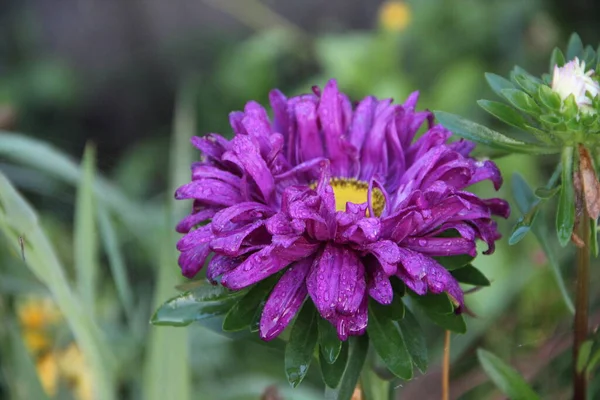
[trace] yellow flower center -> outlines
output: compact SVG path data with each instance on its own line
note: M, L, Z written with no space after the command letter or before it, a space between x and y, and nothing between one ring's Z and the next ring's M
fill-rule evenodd
M349 202L357 204L361 204L368 201L368 183L354 179L344 178L332 178L330 184L333 189L335 197L337 211L346 211L346 204ZM372 193L372 202L373 210L376 216L380 216L383 211L385 204L385 199L381 191L377 188L373 188ZM367 209L367 215L369 215L369 211Z
M384 29L388 31L397 32L403 31L409 24L411 19L411 11L409 5L402 1L387 1L380 7L380 22Z

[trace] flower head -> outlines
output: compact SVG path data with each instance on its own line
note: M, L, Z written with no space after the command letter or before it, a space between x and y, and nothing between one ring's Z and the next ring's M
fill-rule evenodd
M585 71L585 61L580 61L577 57L561 67L555 65L552 80L552 90L559 94L563 101L572 94L576 103L581 110L585 112L591 112L595 110L592 107L592 98L597 96L600 91L600 86L597 81L592 78L594 74L594 70ZM591 98L587 96L588 92Z
M275 90L269 94L274 117L270 120L265 109L255 102L249 102L243 111L229 114L234 136L230 141L217 134L193 138L192 142L203 154L202 160L192 165L192 181L176 190L176 199L194 199L193 212L178 224L177 230L185 234L178 243L180 265L184 275L191 278L200 270L210 254L215 253L207 265L207 278L233 290L243 289L277 273L281 274L265 305L260 322L260 336L266 340L276 337L290 322L307 297L313 302L320 315L336 327L340 339L363 334L367 325L367 304L369 297L382 304L391 304L394 294L390 280L399 279L417 295L447 292L461 310L463 294L457 281L434 257L476 254L476 240L481 239L489 245L486 254L494 252L494 243L500 236L491 215L509 216L508 204L501 199L481 199L463 189L470 185L489 178L497 189L503 183L498 168L490 161L478 161L468 156L475 145L465 141L446 143L452 134L440 125L433 125L433 115L427 111L415 112L418 93L414 93L401 105L369 96L354 106L332 79L322 90L314 88L312 93L290 98ZM415 135L423 123L427 123L427 131L415 141Z

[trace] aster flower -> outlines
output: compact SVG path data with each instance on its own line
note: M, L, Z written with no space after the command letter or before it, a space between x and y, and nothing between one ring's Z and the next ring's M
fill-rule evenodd
M566 100L569 96L573 95L576 105L584 112L588 113L596 111L592 108L592 99L596 97L600 91L600 86L597 81L593 79L594 73L594 69L586 70L586 66L585 61L581 61L576 57L561 67L555 64L551 86L552 90L559 94L562 100Z
M260 337L265 340L273 339L285 329L308 297L320 315L334 326L341 340L364 333L368 322L367 304L370 298L383 305L391 304L394 294L390 280L400 279L414 294L447 293L461 312L463 305L463 293L456 280L435 258L441 256L476 255L476 240L481 239L489 245L486 254L494 252L494 243L500 236L491 215L508 217L508 204L501 199L482 199L464 190L471 184L490 179L497 190L503 182L498 169L492 161L478 161L468 156L475 145L465 141L448 143L451 133L440 125L434 125L432 114L427 111L415 112L418 93L414 93L401 105L367 96L354 107L332 79L322 90L314 88L312 93L290 98L275 89L269 96L274 118L270 120L266 110L256 102L249 102L243 112L230 113L230 123L235 135L230 141L217 134L193 138L192 142L203 154L202 160L192 165L192 181L176 190L176 199L194 199L193 212L178 224L177 230L185 234L178 243L182 273L190 279L197 274L211 254L206 273L208 280L235 291L249 287L275 274L281 274L266 302L260 320ZM427 131L415 141L415 134L425 122Z

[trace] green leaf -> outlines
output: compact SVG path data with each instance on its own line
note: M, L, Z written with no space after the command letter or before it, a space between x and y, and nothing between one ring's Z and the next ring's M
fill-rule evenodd
M342 347L342 343L337 334L336 328L328 321L319 317L318 320L318 337L320 352L323 360L328 363L331 364L335 363L340 353ZM334 387L338 384L331 386Z
M77 192L74 223L74 258L78 288L84 306L91 315L95 314L96 285L98 280L98 248L95 222L96 210L95 197L93 189L95 170L95 148L88 143L85 150L82 163L82 173Z
M455 115L441 111L434 111L439 122L445 127L457 135L481 144L483 144L497 150L529 154L553 154L558 152L558 148L528 143L512 139L477 123L472 122Z
M500 390L512 400L535 400L540 397L532 390L524 379L513 369L493 354L482 349L478 349L477 353L479 361L487 375Z
M469 266L451 272L454 278L459 282L473 285L478 286L489 286L490 282L481 271L471 265L467 265Z
M232 292L220 286L213 286L207 283L205 285L179 295L168 300L158 308L151 319L151 323L155 325L168 326L186 326L193 322L198 321L218 315L224 315L233 307L239 296L239 292Z
M546 200L550 199L560 192L560 185L559 185L552 188L540 187L535 190L535 194L538 198Z
M586 340L580 345L578 357L576 363L576 369L578 373L582 372L586 369L589 360L593 345L594 344L592 340Z
M285 350L285 371L288 381L292 387L296 387L303 380L307 373L313 357L315 346L317 345L318 337L317 321L319 317L311 301L306 301L296 318L290 334L290 338Z
M573 185L573 155L574 151L573 147L568 146L563 149L561 157L562 169L560 194L556 219L556 225L559 242L563 248L570 242L575 220L575 197Z
M231 308L224 319L222 327L224 331L236 331L243 330L249 327L252 323L256 314L256 311L261 303L266 299L277 281L274 279L266 279L253 286L244 297L243 297L236 303Z
M555 66L562 67L565 63L565 58L562 52L559 48L555 48L552 53L551 55L549 69L549 73L553 75L554 68Z
M448 256L432 257L437 261L445 268L450 271L461 268L467 265L473 261L475 258L467 254L462 255L454 256Z
M390 318L389 313L385 310L383 306L372 300L369 304L369 322L367 326L367 331L372 344L379 355L383 360L389 370L395 375L402 379L411 379L413 375L412 360L409 353L403 338L396 323Z
M513 245L517 243L524 238L524 237L530 230L535 221L540 209L542 202L541 200L537 200L532 203L526 213L520 217L516 224L514 225L510 236L508 240L509 245Z
M540 85L538 89L538 96L542 104L551 110L555 111L559 111L562 105L562 101L559 94L554 91L548 86L544 85Z
M403 339L414 365L423 373L427 371L428 359L427 345L426 343L424 334L418 322L410 310L406 309L404 318L398 322Z
M99 231L107 256L109 265L116 287L118 295L129 321L132 321L134 310L134 299L131 285L128 279L123 255L119 247L120 242L110 216L104 206L99 205L98 210L98 219Z
M600 362L600 349L597 349L593 355L589 358L589 361L587 365L586 372L588 375L592 373Z
M535 96L538 92L538 88L540 87L540 83L530 75L521 73L514 71L512 75L514 80L527 94L531 96Z
M340 348L339 355L333 363L329 363L322 352L319 353L319 362L324 383L331 388L335 388L339 383L348 362L348 343L344 342Z
M485 73L485 78L488 83L490 87L498 96L503 97L502 90L507 89L514 89L516 88L514 84L505 78L495 74L491 73Z
M524 92L520 90L516 89L503 89L502 92L503 96L514 106L518 109L524 112L533 116L538 116L541 111L539 107L535 102L531 96Z
M429 312L439 314L452 314L454 311L454 306L448 295L446 293L434 294L418 295L413 293L412 298L423 308Z
M336 388L332 388L326 387L325 392L325 400L350 400L353 394L366 358L369 346L369 338L366 334L359 336L353 336L348 339L349 347L348 361L340 382Z
M570 38L568 43L566 55L566 60L567 62L572 60L576 57L580 56L583 51L583 44L580 37L577 33L573 33Z
M568 292L560 269L560 265L555 250L555 246L551 244L547 226L545 220L547 219L542 217L537 224L533 225L531 229L540 244L550 263L558 286L567 309L574 315L574 306ZM517 206L523 214L529 209L531 203L537 200L532 190L522 177L518 173L514 173L511 183L513 195L515 199ZM546 187L550 187L555 183L553 178L557 178L562 169L558 167Z
M493 101L483 100L478 100L477 102L479 106L492 115L502 121L508 124L517 128L526 130L526 126L527 122L524 117L513 108L503 103Z
M457 333L464 334L467 330L466 323L462 314L441 314L429 312L425 311L426 315L435 323L441 327L447 330Z

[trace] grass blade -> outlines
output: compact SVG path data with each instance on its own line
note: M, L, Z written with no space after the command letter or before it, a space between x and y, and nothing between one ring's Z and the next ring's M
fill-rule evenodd
M91 315L95 314L96 283L98 279L98 251L95 222L95 195L93 190L95 171L95 149L93 145L88 144L85 149L81 168L82 172L77 192L74 223L74 260L77 279L78 291L84 306Z
M108 260L109 265L116 287L118 295L129 322L133 320L134 298L130 283L128 279L123 255L119 247L119 239L108 211L102 206L98 206L98 222L100 235Z

